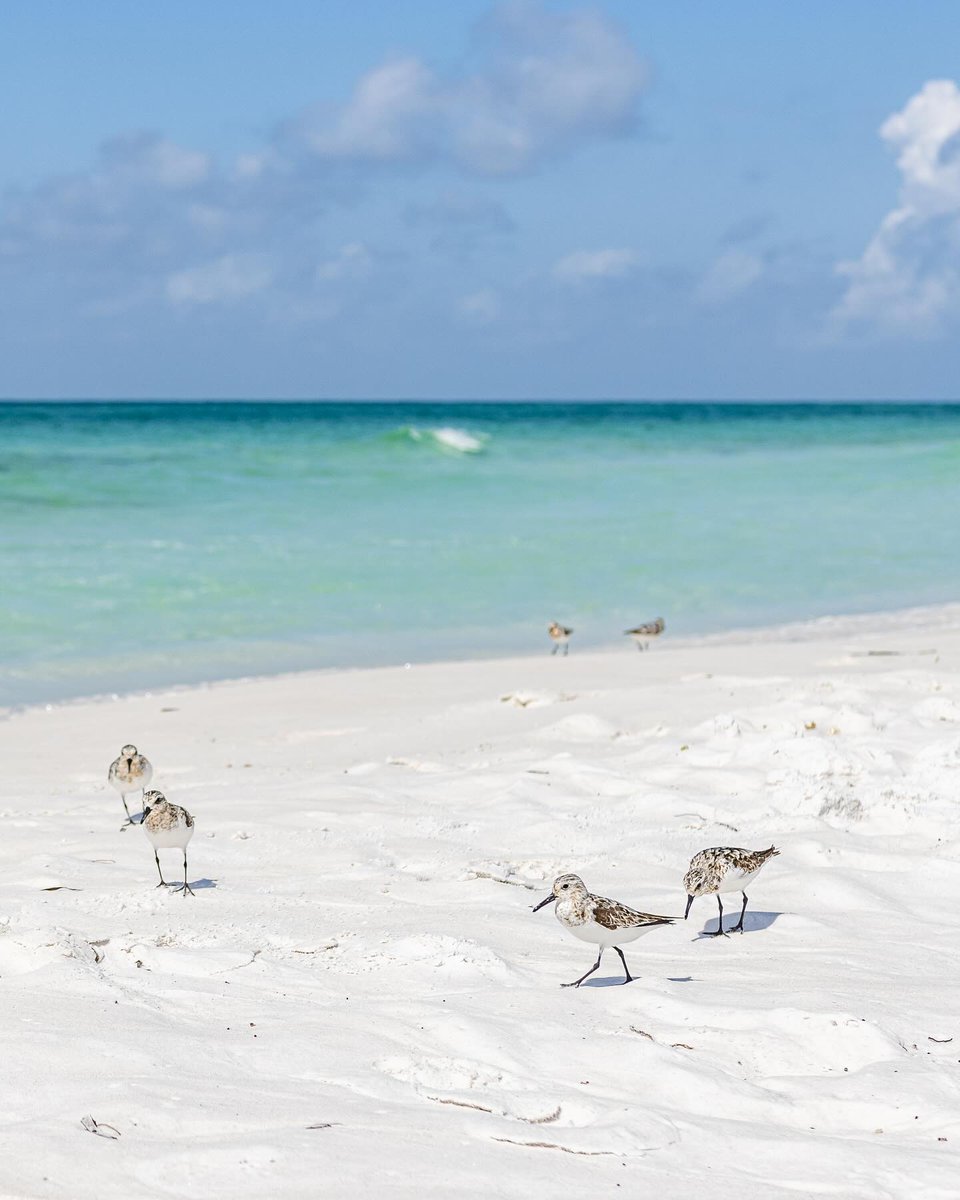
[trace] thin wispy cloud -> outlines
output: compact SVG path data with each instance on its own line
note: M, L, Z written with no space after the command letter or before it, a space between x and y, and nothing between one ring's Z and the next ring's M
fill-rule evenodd
M424 232L429 248L435 252L467 255L494 241L501 240L516 232L516 224L503 205L485 196L453 189L428 202L420 202L409 205L404 212L404 221L410 229Z
M342 245L334 256L319 263L316 272L317 278L326 281L334 281L342 279L366 277L373 268L373 257L365 244L357 242Z
M634 273L640 264L640 259L636 252L627 248L612 248L590 251L583 250L574 252L561 258L553 267L553 276L562 281L572 283L581 283L589 280L622 279Z
M695 295L698 302L705 305L718 305L738 297L760 280L764 273L764 264L760 255L735 247L723 253L713 262L697 285Z
M457 306L460 317L465 323L481 326L489 325L496 321L501 314L501 303L500 298L494 290L489 288L485 288L463 296L459 300Z
M166 294L174 304L199 304L232 303L256 294L272 282L274 271L270 261L266 256L232 254L223 256L213 261L172 274L166 281Z

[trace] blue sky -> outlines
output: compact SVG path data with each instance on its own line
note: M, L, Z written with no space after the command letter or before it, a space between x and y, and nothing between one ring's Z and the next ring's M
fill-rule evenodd
M4 6L0 27L0 354L3 396L949 398L956 398L960 350L960 22L954 2L716 2L482 3L477 0L233 0L227 3L34 0Z

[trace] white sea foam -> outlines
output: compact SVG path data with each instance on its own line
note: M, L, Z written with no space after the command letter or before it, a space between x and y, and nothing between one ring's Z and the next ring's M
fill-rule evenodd
M405 431L411 440L433 446L434 448L459 454L474 454L482 452L489 439L486 435L477 435L455 426L444 426L435 428L422 429L415 427L408 427Z

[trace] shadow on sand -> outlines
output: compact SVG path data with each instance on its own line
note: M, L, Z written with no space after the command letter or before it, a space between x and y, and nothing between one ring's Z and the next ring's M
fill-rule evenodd
M622 974L609 977L588 979L580 986L584 988L591 987L598 988L620 986L624 985L624 979ZM669 977L670 982L686 983L695 981L693 976L687 976L683 977ZM639 982L642 977L638 975L634 977L633 982Z
M754 911L748 910L744 918L744 934L754 933L768 928L773 925L780 915L784 915L780 912ZM699 932L694 940L711 939L716 935L716 918L708 922L706 927ZM725 912L724 917L724 928L727 932L737 923L739 917L738 913L731 915ZM739 936L739 932L730 936Z

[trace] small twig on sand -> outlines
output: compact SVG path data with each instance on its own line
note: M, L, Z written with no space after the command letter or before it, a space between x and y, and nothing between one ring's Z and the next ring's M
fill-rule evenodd
M701 822L700 828L709 824L730 830L733 832L739 832L738 827L732 825L714 818L712 820L705 817L701 814L693 812L678 813L673 815L676 817L691 817L695 818Z
M535 885L496 876L486 872L474 870L470 872L470 878L482 879L486 879L503 884L521 887L530 890L537 890Z
M97 1122L95 1118L91 1115L86 1115L81 1120L81 1124L84 1129L99 1136L107 1138L111 1140L116 1140L121 1137L121 1132L111 1125Z
M491 1114L494 1110L473 1103L461 1101L450 1098L445 1098L434 1096L428 1096L427 1098L437 1103L480 1111L486 1113Z
M572 1149L558 1144L543 1142L528 1142L495 1136L494 1141L520 1146L527 1148L540 1148L555 1149L572 1155L593 1157L598 1156L614 1156L613 1152L599 1151L585 1151Z

